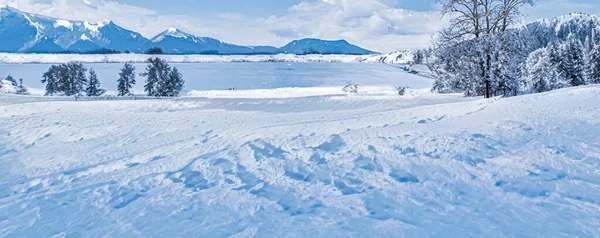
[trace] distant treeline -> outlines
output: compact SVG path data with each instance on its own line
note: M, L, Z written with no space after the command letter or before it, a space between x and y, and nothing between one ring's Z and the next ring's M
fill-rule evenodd
M155 55L277 55L282 53L270 52L263 52L241 53L226 53L228 54L221 53L217 50L210 50L194 53L168 53L164 52L162 48L158 47L153 47L143 52L144 54ZM26 53L45 54L79 54L83 55L88 54L131 54L137 52L132 52L127 50L123 51L116 50L103 48L101 49L83 52L76 52L67 50L58 52L45 52L41 51L29 52ZM333 53L323 53L316 50L311 50L298 54L293 55L337 55L339 54ZM363 55L361 54L356 54L348 53L347 55ZM10 53L9 51L5 53Z
M104 96L106 90L101 88L100 80L93 68L88 70L82 63L71 62L57 65L52 65L42 76L42 83L45 83L45 96L59 95L80 97L84 96L91 97L97 97ZM147 60L148 64L144 72L138 75L146 78L144 89L148 97L176 97L180 95L185 83L182 75L176 67L171 67L165 60L158 58L151 58ZM135 66L127 62L121 69L118 75L118 96L133 96L132 89L136 82Z

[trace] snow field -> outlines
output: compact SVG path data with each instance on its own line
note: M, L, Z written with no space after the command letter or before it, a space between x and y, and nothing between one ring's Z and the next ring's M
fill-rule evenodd
M58 102L46 101L25 103L17 96L0 95L0 186L0 235L10 237L91 236L127 236L262 237L400 237L404 236L563 237L571 236L592 237L600 233L600 111L597 104L600 96L600 86L587 86L513 98L484 100L412 90L407 97L392 97L391 92L378 94L331 95L327 88L304 91L271 90L291 97L251 98L261 91L197 92L197 97L172 100L101 102Z

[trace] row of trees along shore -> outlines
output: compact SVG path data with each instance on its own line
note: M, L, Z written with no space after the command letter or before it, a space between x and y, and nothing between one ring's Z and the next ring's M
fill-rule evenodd
M434 48L418 52L419 59L425 58L425 62L436 76L432 90L439 92L464 92L465 96L514 96L520 94L544 92L559 88L597 83L600 83L600 35L597 22L590 20L576 21L567 21L559 30L551 25L546 25L542 22L535 22L522 27L515 27L523 17L522 8L526 6L535 6L534 0L438 0L446 17L450 19L450 24L437 35ZM585 14L573 14L569 17L586 16Z
M43 75L42 83L45 83L45 95L50 96L54 95L98 97L104 95L106 90L101 88L100 82L94 69L87 69L82 63L73 62L57 65L52 65ZM148 64L144 72L138 75L146 78L144 89L148 96L155 97L175 97L179 96L183 89L185 82L182 75L176 67L171 67L165 60L158 58L150 58L147 62ZM117 80L118 86L117 85L118 96L133 96L132 89L136 82L136 69L131 63L126 63L121 69Z

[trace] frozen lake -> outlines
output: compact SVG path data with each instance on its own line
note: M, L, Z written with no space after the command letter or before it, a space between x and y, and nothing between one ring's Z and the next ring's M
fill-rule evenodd
M406 73L400 67L383 64L371 63L290 63L262 62L260 63L172 63L171 66L177 67L183 74L186 81L186 90L226 90L233 87L240 89L266 89L288 87L342 86L350 83L362 85L395 86L409 86L413 88L427 88L431 86L432 81L426 78ZM52 64L0 64L0 77L11 75L16 78L23 78L26 86L34 88L45 88L41 81L43 74ZM96 70L103 87L108 90L116 90L118 74L123 64L119 63L87 63L86 67ZM138 76L137 80L136 91L140 92L146 79ZM145 70L146 64L135 64L137 74Z

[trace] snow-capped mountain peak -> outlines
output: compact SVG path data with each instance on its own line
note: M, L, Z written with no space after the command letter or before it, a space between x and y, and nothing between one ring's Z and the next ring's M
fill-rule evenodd
M0 10L0 52L20 52L43 53L55 53L69 51L80 53L92 52L107 49L138 52L143 52L142 48L148 40L138 33L123 28L108 20L93 23L82 21L61 19L23 12L9 6L3 6Z
M159 42L165 39L165 37L171 37L187 39L195 39L196 37L188 33L182 31L176 28L172 27L169 28L153 38L151 41L154 42Z
M23 12L9 6L4 5L0 10L0 52L50 53L69 52L83 53L100 52L106 50L127 51L137 53L144 52L153 47L161 47L165 53L182 54L276 54L279 48L267 46L250 47L231 44L209 37L198 37L173 27L166 30L149 40L139 33L121 27L109 20L93 23L82 21L61 19ZM371 52L342 41L326 41L315 39L294 40L293 47L284 48L281 52L301 54L311 53L320 54L366 54ZM96 4L96 0L90 0L88 4Z
M20 12L19 10L9 6L10 5L0 5L0 10L5 11L9 11Z
M73 29L73 23L69 21L60 19L59 19L57 20L56 20L53 26L55 27L53 28L64 27L68 29L71 30Z
M99 25L101 24L103 26L111 24L112 24L114 23L110 20L104 19L106 20L101 21L99 24Z

